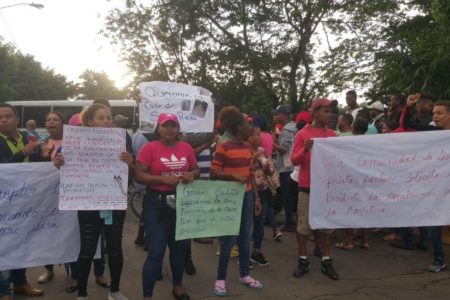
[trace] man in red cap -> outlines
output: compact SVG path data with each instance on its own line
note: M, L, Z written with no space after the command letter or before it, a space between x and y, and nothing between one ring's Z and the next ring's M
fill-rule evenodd
M299 183L299 198L297 212L298 217L297 228L297 237L299 256L297 268L293 271L293 277L300 278L309 271L309 263L307 257L307 249L308 235L310 230L309 223L310 174L311 156L311 150L313 146L313 138L320 138L335 137L336 135L333 130L328 129L331 119L333 102L324 98L320 98L313 101L310 109L313 119L313 123L307 125L296 135L293 150L291 156L292 164L300 166ZM330 256L331 251L329 237L332 230L319 230L316 235L319 241L320 249L322 257L321 267L321 271L330 278L335 280L339 279L339 275L334 270Z

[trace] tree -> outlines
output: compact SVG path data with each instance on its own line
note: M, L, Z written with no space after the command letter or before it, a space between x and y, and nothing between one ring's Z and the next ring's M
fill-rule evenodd
M202 85L217 94L222 86L242 91L251 86L251 97L245 94L236 99L238 103L244 104L251 99L267 103L273 108L281 102L289 104L295 109L305 107L307 101L317 95L331 90L330 85L344 87L344 82L358 77L350 71L356 67L350 64L359 58L350 50L368 35L375 36L382 28L381 17L394 13L399 7L395 0L286 0L282 1L262 0L213 0L207 1L157 0L150 5L143 1L127 0L123 10L117 9L109 14L104 33L115 43L122 47L123 56L138 81L155 72L162 79ZM346 37L330 41L331 34ZM235 86L228 84L240 78Z
M75 88L72 82L67 81L66 77L55 73L52 69L43 68L40 62L35 61L33 56L22 54L10 45L1 43L0 39L0 101L13 100L47 100L66 99L74 95Z
M450 75L449 71L450 63L450 2L443 0L422 0L410 2L407 6L409 11L416 11L415 15L398 19L390 23L384 32L382 37L386 42L379 50L375 59L375 68L376 80L373 85L371 92L374 97L381 97L385 94L394 91L401 91L407 93L423 92L432 94L439 98L450 98Z
M113 80L109 79L108 75L104 72L97 72L90 70L85 70L79 77L82 81L77 88L78 96L79 99L96 99L100 98L111 99L126 99L126 93L116 87Z

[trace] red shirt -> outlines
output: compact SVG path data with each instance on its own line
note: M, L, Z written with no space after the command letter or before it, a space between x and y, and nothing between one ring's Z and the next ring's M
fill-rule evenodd
M300 165L299 180L299 187L306 188L310 188L310 173L311 155L311 151L304 151L304 143L309 140L313 138L319 138L336 137L336 134L333 130L321 128L315 128L308 124L299 132L297 134L294 141L293 150L291 154L291 160L294 165Z
M193 149L189 144L182 142L176 142L176 144L170 147L163 144L159 141L153 141L145 144L141 149L136 160L147 166L151 175L166 176L174 176L181 177L190 170L192 166L197 165L197 161ZM169 191L174 191L176 188L170 185L158 184L153 185L149 187L155 190L164 192Z

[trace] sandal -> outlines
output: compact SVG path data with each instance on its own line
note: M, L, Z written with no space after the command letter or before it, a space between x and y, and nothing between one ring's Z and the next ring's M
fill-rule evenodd
M247 276L239 278L240 283L247 285L249 287L256 289L262 289L263 287L263 285L258 281L254 279L248 275Z
M348 251L353 251L354 247L354 245L353 244L349 244L344 242L338 242L340 243L336 243L335 246L336 248Z
M216 280L214 286L214 294L217 296L222 297L226 296L226 291L225 280Z

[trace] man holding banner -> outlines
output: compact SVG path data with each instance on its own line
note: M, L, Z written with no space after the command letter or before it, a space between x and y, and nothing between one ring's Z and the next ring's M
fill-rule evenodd
M292 163L300 166L299 183L299 198L297 211L298 217L297 236L299 255L298 265L293 273L293 277L299 278L306 274L309 270L309 263L307 257L307 242L310 229L309 222L310 177L311 175L311 150L313 146L313 138L317 138L336 137L335 132L326 128L329 126L331 118L331 109L332 101L324 98L320 98L313 101L310 110L313 117L313 124L307 125L299 132L295 138L291 159ZM329 235L333 231L328 229L326 230L320 230L317 235L322 256L321 271L330 278L334 280L340 279L333 267L330 255L330 248Z
M433 227L429 227L430 236L432 241L433 249L433 253L434 259L433 264L428 267L428 271L438 273L447 266L444 262L444 253L442 241L441 231L442 227L438 226ZM445 101L435 103L433 110L433 120L437 128L444 130L450 130L450 102Z
M27 137L17 129L18 121L18 115L16 109L12 106L3 102L0 106L0 163L18 163L31 161L36 158L32 156L33 152L37 157L35 149L39 146L37 141L31 141L29 142ZM12 299L11 295L11 291L9 287L11 280L14 284L14 294L22 294L30 297L34 297L44 295L42 290L31 287L26 278L26 269L17 269L9 271L5 270L0 272L0 299L5 300Z

